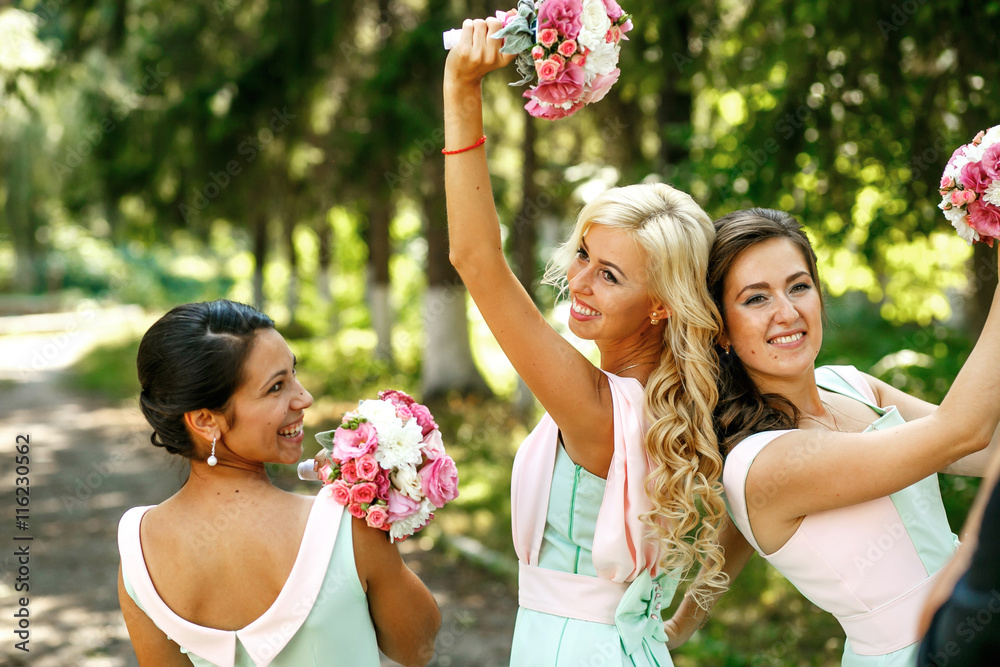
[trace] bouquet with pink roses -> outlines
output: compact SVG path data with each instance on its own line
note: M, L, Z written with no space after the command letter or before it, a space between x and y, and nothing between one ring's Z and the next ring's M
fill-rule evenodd
M491 37L505 40L501 52L517 56L517 68L523 79L511 85L530 85L524 96L530 99L525 108L532 116L552 120L569 116L587 104L602 100L621 73L618 67L620 43L632 28L632 21L615 0L519 0L517 8L497 15L504 26ZM450 40L446 32L446 49Z
M949 160L943 174L940 185L941 202L939 206L963 239L970 245L975 242L985 242L992 248L994 240L1000 238L1000 125L978 133L971 143L959 147Z
M440 431L429 410L401 391L379 391L377 400L362 400L357 409L345 414L338 429L317 434L316 439L325 447L316 458L299 464L299 476L305 479L318 479L331 487L333 499L346 507L353 516L364 519L368 525L388 532L391 540L402 540L419 530L433 518L433 512L458 496L458 476L454 460L445 453Z

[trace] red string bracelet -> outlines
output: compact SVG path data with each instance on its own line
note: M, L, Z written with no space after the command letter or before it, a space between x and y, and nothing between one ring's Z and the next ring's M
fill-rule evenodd
M463 153L479 147L485 144L487 138L484 134L482 137L473 144L467 147L451 151L443 149L441 151L443 155L453 155Z

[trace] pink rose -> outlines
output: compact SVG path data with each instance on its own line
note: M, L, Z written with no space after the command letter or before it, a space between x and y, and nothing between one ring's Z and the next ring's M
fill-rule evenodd
M373 481L380 469L379 465L372 454L366 454L354 461L356 473L360 480Z
M338 479L331 484L331 490L332 496L335 502L341 505L348 505L351 498L351 491L350 486L342 480Z
M616 83L620 75L620 69L617 68L605 75L598 75L591 81L588 92L584 95L583 102L586 104L597 102L603 99L612 86Z
M435 460L445 455L445 451L441 434L439 430L433 430L425 436L421 444L421 451L428 460Z
M1000 237L1000 209L992 205L979 201L974 201L968 205L968 209L969 223L992 248L992 240Z
M547 48L552 46L558 40L559 34L557 30L552 28L539 30L538 37L540 44Z
M963 206L976 200L977 196L976 193L970 190L956 190L958 189L952 191L951 196L951 201L954 206Z
M539 28L552 28L565 37L576 39L582 27L582 5L581 0L545 0L539 8L537 18Z
M387 508L388 512L388 520L392 523L410 516L419 510L420 502L411 499L407 496L398 492L394 489L390 489Z
M367 525L373 528L388 530L387 519L388 521L388 513L385 507L381 505L374 505L369 508L366 520Z
M954 179L950 177L942 176L939 188L943 190L947 189L951 189L955 187L955 183Z
M352 503L348 505L348 509L351 515L359 519L365 518L366 512L364 508L360 504L356 503Z
M530 92L532 96L540 102L551 104L560 104L579 101L582 94L585 78L584 69L569 63L557 76L553 81L538 84Z
M555 79L558 73L560 68L559 64L551 59L536 61L536 70L540 81L550 81Z
M333 472L332 466L328 463L321 465L317 472L318 478L324 483L328 483Z
M332 456L340 461L356 458L371 451L377 444L377 432L370 422L361 422L356 430L343 427L338 428L334 434Z
M349 484L355 484L358 480L358 476L356 470L356 466L354 460L349 460L341 463L341 475L344 481Z
M363 482L353 486L350 491L351 502L361 504L369 504L373 502L376 496L377 488L375 484L371 482Z
M458 475L456 466L451 457L446 455L424 465L419 471L421 479L421 487L428 499L438 508L442 507L448 502L458 497Z
M1000 176L1000 142L996 142L985 151L981 161L981 166L990 179L997 180Z
M570 39L562 42L557 49L557 52L565 58L570 58L577 50L577 44L575 40Z
M535 60L540 60L544 58L545 54L545 50L543 46L539 45L535 45L531 51L532 58Z
M963 167L961 171L960 178L961 183L966 189L975 191L976 193L983 194L990 183L992 179L988 176L980 163L970 162Z
M608 15L612 22L616 22L620 19L624 12L615 0L604 0L605 7Z
M586 63L586 55L582 53L578 53L573 55L570 61L572 64L581 67Z
M391 487L391 483L388 470L380 470L374 479L377 489L377 497L382 500L388 501L389 491Z
M552 106L546 106L539 104L537 100L531 99L525 106L525 108L531 116L538 118L549 120L554 120L564 118L570 116L585 105L581 102L577 103L568 109ZM530 96L526 93L525 96Z
M985 135L985 131L981 130L977 134L972 141L973 145L979 145L982 141Z

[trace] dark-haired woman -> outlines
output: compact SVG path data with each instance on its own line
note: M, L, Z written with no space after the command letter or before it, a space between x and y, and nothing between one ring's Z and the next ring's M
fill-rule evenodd
M378 649L404 665L424 665L430 660L440 616L432 595L405 565L385 534L354 519L323 490L314 498L285 492L270 484L265 463L296 464L302 452L303 414L313 400L295 376L295 358L269 318L250 307L227 301L181 305L156 322L143 337L137 358L142 410L153 429L152 443L190 460L190 475L180 491L159 505L133 508L124 515L119 526L120 572L118 597L140 665L311 665L378 666Z
M977 345L939 408L848 366L813 367L821 345L823 308L814 252L795 218L780 211L757 209L733 213L718 220L709 269L709 287L724 319L716 428L725 459L723 482L734 521L751 545L790 580L807 598L835 615L847 634L843 665L914 665L919 637L917 622L924 600L957 544L945 517L936 472L981 476L996 441L1000 412L1000 292L994 297L993 308Z

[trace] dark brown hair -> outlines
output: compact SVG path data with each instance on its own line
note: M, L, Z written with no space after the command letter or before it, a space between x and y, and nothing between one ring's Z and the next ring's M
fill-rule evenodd
M194 446L184 422L185 412L202 409L224 412L232 396L243 382L245 362L250 353L257 330L274 329L274 322L266 315L247 305L226 300L191 303L174 308L152 325L142 338L137 355L137 371L141 387L140 406L147 421L153 429L151 443L186 458L195 457Z
M763 431L795 428L799 418L798 409L786 398L777 394L762 394L735 353L719 351L720 367L718 380L719 400L714 413L714 424L721 451L724 456L737 444L750 435ZM774 239L786 239L798 248L803 256L816 289L820 289L815 253L800 223L789 213L772 209L755 208L733 212L715 220L716 237L709 260L708 288L725 321L726 313L723 297L725 281L737 259L748 249L760 243ZM819 300L822 308L822 292Z

